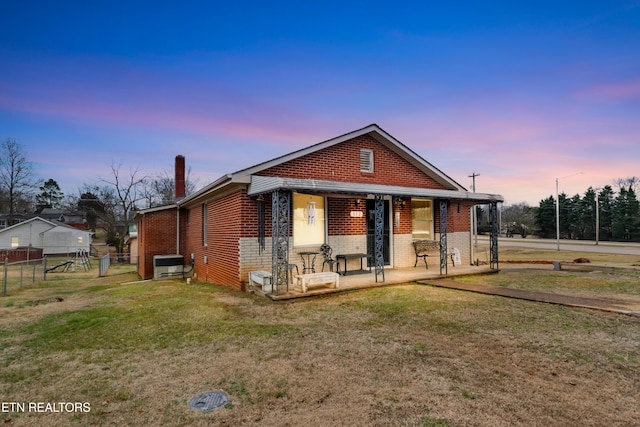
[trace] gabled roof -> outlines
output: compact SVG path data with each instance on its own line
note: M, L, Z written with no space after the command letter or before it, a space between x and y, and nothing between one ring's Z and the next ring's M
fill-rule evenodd
M37 221L43 222L55 227L61 224L54 221L49 220L36 216L25 221L12 225L1 230L0 229L0 233L20 227L22 227L32 222Z
M134 219L137 219L146 214L149 213L171 209L177 209L178 205L176 203L172 203L166 205L158 206L150 208L144 209L139 210L134 213Z
M237 188L249 186L249 194L254 195L264 191L271 191L278 185L282 188L294 189L312 181L304 181L291 179L285 180L274 178L260 179L257 175L268 169L361 136L368 135L387 148L395 153L443 186L445 190L404 189L409 191L402 191L399 187L377 186L354 184L349 188L349 183L336 183L329 181L315 181L315 185L322 183L323 185L314 187L319 190L336 191L333 187L341 187L341 191L368 192L375 190L390 192L396 194L421 194L427 197L437 197L474 200L479 202L486 201L503 201L502 196L492 194L470 193L464 187L388 133L376 124L371 124L365 127L258 164L220 177L215 181L174 204L140 211L142 215L148 212L173 208L197 203L215 193L233 191Z
M252 175L258 174L262 171L298 158L327 148L364 135L369 135L386 147L400 156L449 190L459 190L466 191L466 189L416 153L408 147L396 139L376 124L371 124L365 127L328 140L310 146L242 170L237 172L232 175L235 180L243 180L244 183L249 183Z

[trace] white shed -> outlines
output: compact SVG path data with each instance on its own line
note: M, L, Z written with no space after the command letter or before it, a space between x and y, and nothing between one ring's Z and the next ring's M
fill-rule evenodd
M0 249L14 249L18 247L25 247L29 246L33 247L42 248L44 255L53 255L70 254L82 250L89 252L91 243L91 233L71 227L60 222L44 219L39 217L35 217L31 219L0 230Z

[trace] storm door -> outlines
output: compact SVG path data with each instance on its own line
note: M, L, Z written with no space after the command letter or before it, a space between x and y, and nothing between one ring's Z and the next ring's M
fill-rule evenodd
M366 199L367 223L367 254L371 255L368 266L374 267L375 251L375 199ZM383 216L384 220L383 243L383 249L384 265L390 265L390 214L389 216L390 208L390 200L383 200L384 210Z

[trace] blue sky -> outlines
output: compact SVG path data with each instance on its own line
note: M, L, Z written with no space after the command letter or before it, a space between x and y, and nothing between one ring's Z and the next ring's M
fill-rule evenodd
M375 123L467 188L471 188L471 172L479 173L476 191L503 194L508 203L526 202L532 205L555 193L555 179L560 177L560 190L571 195L630 176L640 176L640 1L472 2L324 2L316 4L289 2L40 2L26 1L0 4L3 28L0 38L0 139L13 138L24 145L40 178L57 180L65 193L75 193L83 183L93 184L109 176L111 163L122 164L125 170L138 168L149 175L172 171L175 154L183 154L201 186L222 175Z

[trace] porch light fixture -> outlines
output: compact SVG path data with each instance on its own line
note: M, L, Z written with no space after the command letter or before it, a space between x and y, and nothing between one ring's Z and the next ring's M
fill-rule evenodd
M360 207L359 206L361 202L361 199L356 199L354 203L355 208L356 207Z
M401 208L405 206L405 201L403 198L397 197L398 198L394 198L393 203L395 206Z

